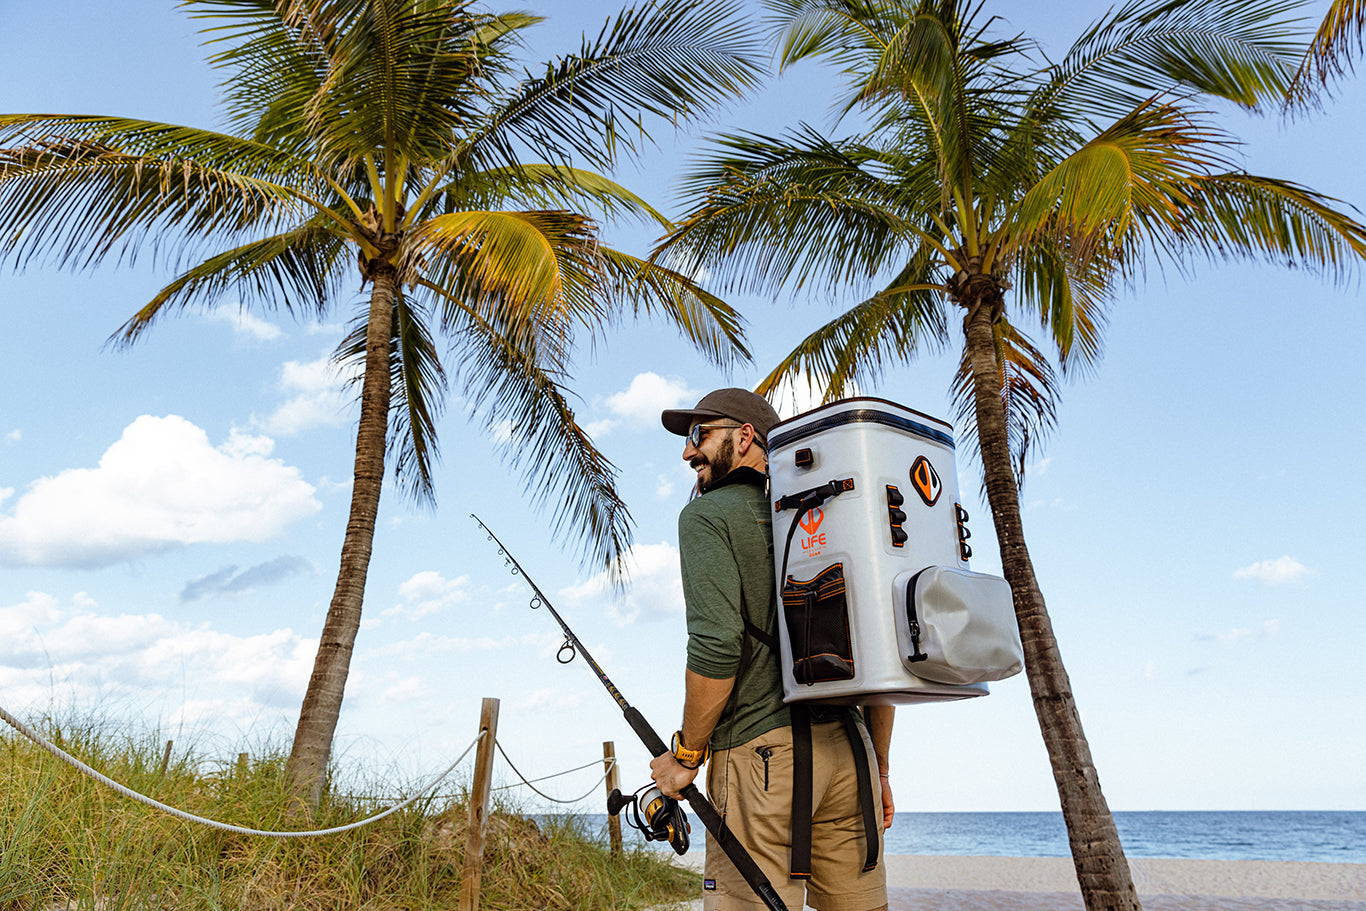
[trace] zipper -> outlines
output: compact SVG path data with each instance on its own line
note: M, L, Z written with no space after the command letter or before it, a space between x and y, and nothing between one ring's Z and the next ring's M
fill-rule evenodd
M760 747L755 750L764 762L764 791L767 792L769 788L769 761L773 752L771 748L765 747Z

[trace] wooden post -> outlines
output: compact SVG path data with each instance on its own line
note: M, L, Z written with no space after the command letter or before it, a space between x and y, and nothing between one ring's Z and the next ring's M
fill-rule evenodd
M604 764L606 768L605 788L609 796L613 790L619 789L619 773L615 759L614 744L611 740L603 743ZM619 815L609 815L608 819L610 850L611 857L619 857L622 853L623 848L622 844L621 821Z
M249 768L249 753L243 752L238 754L237 767L237 777L244 779L248 776Z
M482 874L482 856L488 803L491 787L491 776L499 707L499 699L483 698L479 730L484 735L477 748L474 778L471 788L468 816L467 835L458 911L477 911Z
M158 776L164 776L168 769L172 752L173 740L168 740L165 747L158 772Z

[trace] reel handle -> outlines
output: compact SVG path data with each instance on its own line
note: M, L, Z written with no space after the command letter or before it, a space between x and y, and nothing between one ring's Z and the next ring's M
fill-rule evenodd
M631 803L633 798L622 794L620 790L615 788L608 794L607 807L609 815L613 816L617 816L624 807Z

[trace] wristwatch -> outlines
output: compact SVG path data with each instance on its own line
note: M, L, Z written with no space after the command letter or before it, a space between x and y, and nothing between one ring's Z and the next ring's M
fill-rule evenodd
M711 750L708 744L701 750L688 749L684 746L681 739L681 730L673 734L671 741L671 751L673 756L679 764L688 769L698 769L709 759Z

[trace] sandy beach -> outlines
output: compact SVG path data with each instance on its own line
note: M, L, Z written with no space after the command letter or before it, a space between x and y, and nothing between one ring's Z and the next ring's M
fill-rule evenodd
M1146 911L1366 911L1366 864L1347 864L1130 858L1130 866ZM890 911L1082 911L1083 907L1070 858L1031 858L972 856L890 856L885 859L888 874ZM701 868L701 850L681 860L690 866Z

